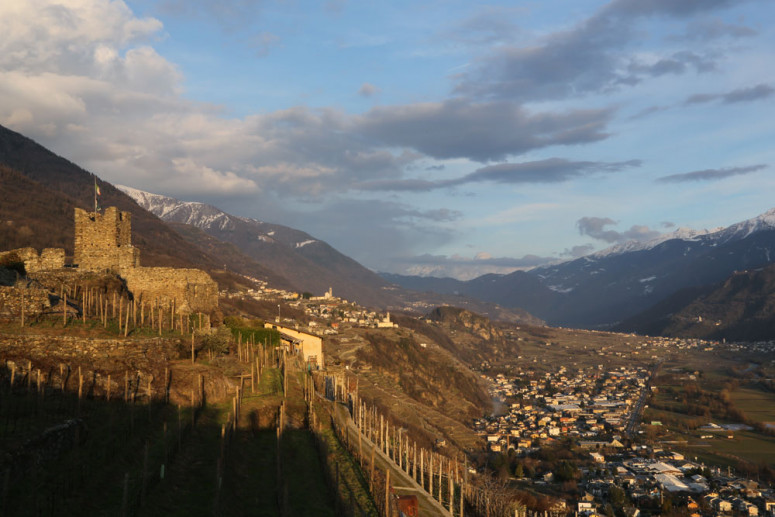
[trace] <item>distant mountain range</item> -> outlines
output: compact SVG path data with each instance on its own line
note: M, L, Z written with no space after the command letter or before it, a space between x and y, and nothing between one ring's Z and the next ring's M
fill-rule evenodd
M188 202L123 186L117 187L134 199L139 205L169 223L176 223L196 227L217 240L231 244L275 275L270 281L274 285L293 286L295 290L308 291L319 296L332 287L335 295L367 305L381 307L398 304L398 299L390 288L390 284L375 273L339 252L323 241L316 239L306 233L289 227L231 215L211 205L197 202ZM194 234L185 234L191 242L201 246L201 238Z
M241 262L247 261L251 271L256 271L255 265L260 264L261 272L253 275L267 281L274 287L310 292L319 296L332 287L334 295L371 307L394 310L416 309L422 312L437 305L455 305L486 314L495 319L541 325L543 321L518 308L502 308L481 300L447 294L420 293L398 287L322 241L302 231L285 226L232 215L208 204L184 201L123 186L118 187L142 207L156 215L176 229L187 241L224 259L228 267L236 271L246 271Z
M724 281L736 272L764 267L775 259L775 209L759 216L721 229L699 232L681 229L648 242L621 244L575 260L502 275L490 274L465 282L452 279L441 279L382 274L385 279L407 288L469 296L510 307L520 307L553 325L590 328L609 328L630 320L650 308L675 296L684 298L672 302L676 310L694 299L690 296L709 292L716 283Z
M133 243L142 250L142 264L198 267L209 272L224 288L243 286L245 276L263 279L274 287L320 294L332 287L336 295L376 308L393 310L411 308L424 313L438 305L453 305L484 314L495 320L587 328L603 328L659 334L738 339L767 339L775 337L775 272L775 210L725 228L699 232L681 229L646 243L626 243L571 261L503 275L488 274L469 281L383 274L377 275L316 238L289 227L231 215L209 205L182 201L123 187L128 194L99 179L102 206L114 205L133 214ZM63 248L72 254L73 207L92 209L94 175L21 135L0 126L0 241L4 250L22 246Z

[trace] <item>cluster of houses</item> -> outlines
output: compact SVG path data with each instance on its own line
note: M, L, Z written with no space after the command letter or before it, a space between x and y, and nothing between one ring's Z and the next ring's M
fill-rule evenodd
M383 314L367 310L351 302L335 296L331 288L321 296L313 296L306 299L298 293L268 287L266 282L256 278L244 276L256 286L244 292L232 292L224 291L219 294L226 298L247 296L257 300L282 300L290 302L290 306L302 309L308 316L315 318L309 323L310 331L319 334L336 334L342 326L369 328L396 328L398 325L391 321L389 313Z
M556 372L539 373L527 372L517 379L509 379L500 373L495 379L482 375L490 381L490 391L493 398L509 405L509 409L505 414L478 419L472 423L476 432L486 437L489 449L498 452L513 448L518 450L531 447L534 442L551 437L570 436L586 439L592 439L602 433L623 432L631 416L631 411L648 383L649 371L643 367L621 367L615 370L605 371L600 367L581 369L572 374L562 367Z
M297 300L302 296L298 293L269 287L266 281L253 277L242 275L246 280L251 282L255 287L251 288L244 292L240 292L225 290L220 291L219 295L224 298L239 298L245 296L251 297L256 300Z
M722 470L688 460L680 453L663 449L657 445L630 445L626 438L633 412L639 410L649 385L650 370L644 366L615 367L598 365L594 367L568 369L564 366L550 373L530 366L521 368L517 377L482 376L489 381L491 397L506 406L502 414L473 421L474 429L486 439L489 450L501 453L513 448L518 456L529 455L563 436L572 437L578 449L585 450L587 460L579 462L581 477L577 484L583 495L570 510L579 515L593 517L604 513L614 486L620 488L627 500L624 514L633 517L640 515L640 508L655 508L667 497L693 517L714 515L757 516L775 517L775 490ZM704 351L725 350L758 350L771 352L775 343L731 344L698 340L656 338L632 346L633 355L649 360L660 353L659 348L690 349ZM555 482L551 471L523 481L537 485ZM726 431L728 426L708 425L707 431ZM595 351L609 355L619 353L615 349ZM692 379L692 372L680 371Z
M614 450L610 448L593 453L599 458L594 461L597 468L583 468L584 481L580 484L587 494L577 504L577 514L589 516L599 515L614 486L622 489L633 508L652 506L654 501L673 496L686 507L690 516L733 514L747 516L775 516L775 494L771 488L761 487L757 482L737 477L730 472L715 468L708 468L694 461L687 461L682 454L640 444L627 449ZM636 509L631 515L639 515Z
M367 310L353 304L341 301L335 298L332 298L325 301L320 301L312 300L308 302L300 302L303 306L305 313L310 316L324 320L334 329L339 329L343 326L369 328L394 328L398 326L390 320L390 313L384 314Z

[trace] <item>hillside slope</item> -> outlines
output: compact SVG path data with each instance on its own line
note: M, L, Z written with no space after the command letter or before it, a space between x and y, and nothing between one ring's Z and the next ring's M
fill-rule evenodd
M695 292L687 291L655 306L645 313L622 324L621 329L662 335L743 341L775 340L775 264L761 269L736 273L721 283L703 288Z
M27 137L0 126L0 178L3 201L0 205L0 218L4 227L0 232L4 249L26 246L38 247L63 247L69 257L73 252L74 226L74 207L93 210L94 176L89 172L44 148ZM100 206L115 206L132 214L132 243L141 250L141 265L148 266L196 267L206 270L220 283L228 285L241 280L232 273L223 270L223 264L184 239L155 216L139 206L131 198L108 183L97 179L101 191Z
M299 290L304 290L320 296L332 287L335 295L369 306L386 307L399 302L397 298L388 288L389 284L376 274L336 250L326 243L304 232L285 226L232 215L224 212L214 206L196 202L188 202L123 186L119 187L141 205L165 221L190 225L198 228L215 238L232 244L252 259L285 278Z

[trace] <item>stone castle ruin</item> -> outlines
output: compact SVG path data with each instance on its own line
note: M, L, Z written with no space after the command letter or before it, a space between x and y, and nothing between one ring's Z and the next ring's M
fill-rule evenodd
M103 213L86 211L75 207L75 234L73 262L71 271L115 274L125 282L127 289L135 300L150 303L172 304L177 314L200 313L208 314L218 308L218 285L206 272L197 269L164 267L140 267L140 250L131 245L131 213L120 211L115 207L107 207ZM0 253L0 264L12 262L23 263L26 273L37 273L60 270L66 268L64 249L52 248L44 249L40 255L32 248L22 248Z
M10 262L18 262L23 263L26 273L32 273L61 269L65 267L65 254L64 249L58 248L44 248L40 254L33 248L22 248L5 252L0 252L0 259L5 259Z
M83 271L111 271L117 273L125 269L140 267L139 250L131 245L131 214L127 212L121 212L115 207L107 207L103 214L96 212L87 212L79 208L75 208L75 232L73 264Z

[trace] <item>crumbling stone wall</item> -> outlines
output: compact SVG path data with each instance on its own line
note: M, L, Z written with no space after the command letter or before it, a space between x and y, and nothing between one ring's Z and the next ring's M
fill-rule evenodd
M181 269L165 267L145 268L139 266L139 250L131 245L131 213L119 211L116 207L108 207L101 213L89 212L75 207L75 231L74 262L78 274L110 272L116 274L126 282L126 286L135 299L152 303L156 302L167 303L174 302L177 313L203 313L208 315L218 307L218 286L206 272L195 269ZM23 262L27 273L50 272L63 269L65 264L64 249L45 248L39 256L34 248L22 248L0 254L0 261ZM19 315L12 305L8 305L4 312L10 315Z
M147 302L159 301L165 303L175 300L176 311L180 313L209 313L218 307L218 285L208 274L201 270L165 267L143 267L122 270L121 275L135 299L141 299Z
M44 248L41 253L40 258L34 270L27 269L28 272L45 271L60 269L65 268L65 250L61 248Z
M26 318L31 318L49 310L51 306L48 291L40 288L33 288L10 286L0 286L0 320L19 320L22 310L22 300Z
M61 269L65 267L65 253L64 249L58 248L45 248L40 255L33 247L12 250L4 252L0 252L0 264L17 260L23 263L26 273L32 273L42 271Z
M103 213L88 212L75 207L75 225L74 264L84 271L101 271L108 270L117 272L123 268L140 267L139 250L131 245L131 213L119 211L116 207L107 207Z

